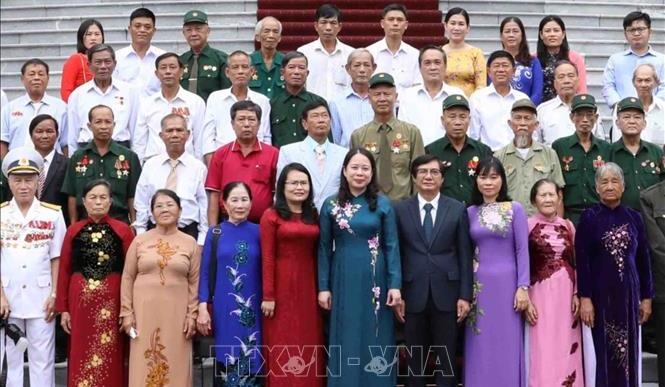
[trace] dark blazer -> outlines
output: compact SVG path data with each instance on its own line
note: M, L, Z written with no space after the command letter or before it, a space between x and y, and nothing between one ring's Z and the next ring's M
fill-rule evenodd
M47 174L44 184L44 189L40 201L49 203L59 205L66 211L67 201L67 195L62 193L61 190L64 180L66 172L68 159L64 156L56 152L53 158L52 163Z
M656 291L656 295L654 301L660 303L665 303L665 181L654 185L640 192L640 205L643 218L646 228L651 249L652 269L653 282Z
M465 206L456 200L440 194L431 243L426 242L420 216L417 194L400 202L395 205L400 239L400 248L403 278L402 295L406 303L406 313L420 313L427 304L431 286L434 306L441 311L456 311L457 299L472 300L472 246L469 234L469 222Z

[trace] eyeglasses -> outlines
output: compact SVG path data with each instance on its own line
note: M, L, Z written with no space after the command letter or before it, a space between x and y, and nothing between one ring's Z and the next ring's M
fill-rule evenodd
M428 174L432 176L433 177L437 177L441 176L441 171L438 169L417 169L416 172L418 176L425 176Z
M286 181L285 184L290 186L292 187L296 187L300 186L303 187L307 187L309 186L309 182L306 180L297 181L293 180L295 181Z
M629 34L641 34L648 30L650 28L646 27L636 27L632 28L627 28L625 31Z

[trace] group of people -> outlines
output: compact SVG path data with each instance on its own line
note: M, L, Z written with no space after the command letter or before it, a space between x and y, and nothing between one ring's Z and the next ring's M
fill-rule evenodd
M452 386L463 377L465 386L637 386L640 373L639 327L654 312L658 348L665 348L665 228L663 223L665 162L664 56L649 47L650 16L632 11L622 23L630 49L612 56L605 70L603 95L614 112L610 143L600 123L595 97L587 93L583 57L568 48L563 20L551 15L540 22L537 54L530 55L521 19L509 16L499 25L503 48L488 56L466 42L470 16L462 8L451 8L444 18L448 44L416 49L401 41L408 24L407 9L398 3L384 7L381 22L386 37L367 48L354 49L339 41L343 13L327 3L316 10L314 26L319 38L295 51L280 54L281 23L273 17L263 18L256 26L257 51L226 54L207 45L210 28L206 12L191 10L183 18L183 33L191 50L179 56L152 46L156 15L141 7L130 15L131 45L116 52L104 42L103 26L92 18L80 24L77 51L64 65L61 100L46 95L49 65L37 58L26 61L20 74L27 94L2 106L2 284L0 316L27 333L31 384L54 386L55 323L68 337L68 385L192 385L192 340L198 334L215 336L215 385L328 386L394 386L398 373L419 387L433 376L438 386ZM8 363L8 387L23 385L23 355L11 340L0 341ZM464 325L464 372L458 376L455 357ZM396 347L395 320L404 324L404 348ZM665 380L665 356L659 356L660 381Z

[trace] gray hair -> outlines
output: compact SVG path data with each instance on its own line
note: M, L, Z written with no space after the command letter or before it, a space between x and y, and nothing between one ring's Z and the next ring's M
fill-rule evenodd
M613 174L620 179L622 185L625 185L624 176L622 168L617 164L613 162L607 162L601 166L596 170L595 177L595 183L597 186L604 174L608 172Z
M636 74L638 70L642 67L647 67L651 69L653 78L656 86L660 85L660 79L659 79L657 71L655 67L652 63L644 63L635 67L632 78L632 82L634 83L636 78Z
M365 53L369 54L372 64L375 64L374 58L370 51L365 48L358 48L356 49L355 49L348 55L347 60L347 66L350 66L353 60L363 53Z
M272 16L267 16L258 21L255 27L255 36L259 35L263 27L263 24L267 21L272 20L278 23L278 31L281 36L282 30L282 25L280 21L274 17Z

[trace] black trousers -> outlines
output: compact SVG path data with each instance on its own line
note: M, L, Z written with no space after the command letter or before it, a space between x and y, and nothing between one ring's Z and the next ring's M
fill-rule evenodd
M452 387L457 386L454 371L456 355L457 337L457 323L456 311L441 311L435 306L430 292L425 309L419 313L406 313L405 335L407 350L409 355L408 364L409 368L408 387L424 387L434 374L437 387Z

